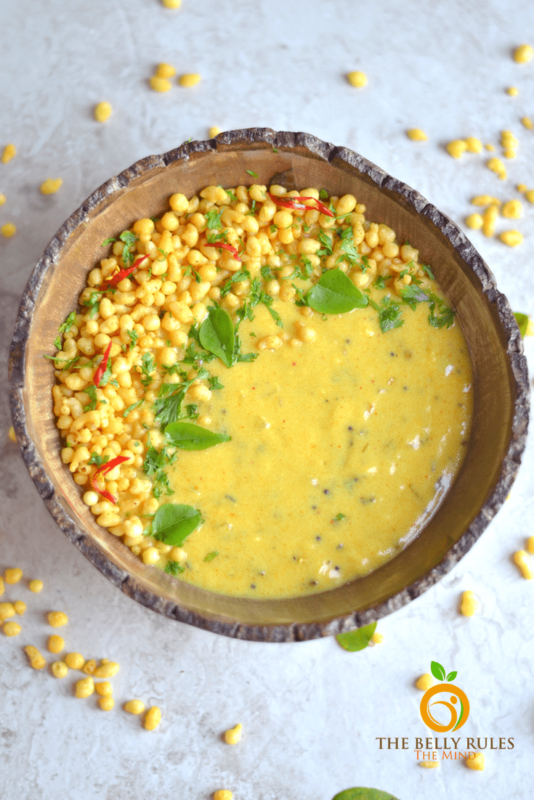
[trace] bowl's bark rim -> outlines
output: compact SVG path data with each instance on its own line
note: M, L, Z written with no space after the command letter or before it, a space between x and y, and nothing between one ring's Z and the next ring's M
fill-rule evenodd
M276 132L267 128L251 128L221 133L216 139L188 142L162 155L145 157L97 188L58 230L33 270L21 299L10 352L10 401L13 423L24 461L47 508L59 527L100 572L125 593L143 605L168 617L226 636L266 642L286 642L307 640L351 630L379 619L416 599L452 569L480 537L507 497L520 465L526 442L529 417L529 378L521 336L508 300L497 288L493 273L460 228L416 191L352 150L325 142L310 134L299 132ZM45 275L59 257L63 247L74 231L87 220L87 214L107 197L127 187L136 178L156 168L167 166L178 161L188 161L194 155L236 149L248 145L267 146L286 151L306 151L313 157L330 162L341 161L365 175L377 186L399 195L420 214L428 218L450 243L462 259L480 280L482 291L495 307L507 339L506 353L516 385L517 396L514 408L510 443L502 464L501 473L492 493L468 528L439 564L424 577L377 606L320 623L292 623L268 626L248 625L225 619L213 619L179 605L137 585L133 576L110 561L85 533L78 527L55 497L55 491L28 432L23 398L26 347L31 327L32 316Z

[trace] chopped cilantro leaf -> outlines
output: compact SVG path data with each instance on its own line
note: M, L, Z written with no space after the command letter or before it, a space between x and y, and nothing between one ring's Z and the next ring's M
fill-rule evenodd
M246 170L247 173L253 177L256 178L258 177L257 173L252 170Z
M221 218L224 208L219 211L215 209L210 209L206 214L206 220L207 228L210 230L220 229L222 227L221 222Z
M210 562L214 560L219 553L218 551L212 551L205 556L203 560L205 562Z
M123 413L123 417L127 417L133 410L140 407L145 401L144 399L140 399L140 400L134 403L125 409Z
M323 246L323 248L317 252L317 256L328 256L332 255L333 249L333 241L331 237L321 230L318 235L318 239Z
M175 576L184 572L185 568L178 563L180 562L174 561L168 561L165 567L164 571L168 574Z
M217 376L210 376L208 379L209 386L212 391L215 390L220 390L224 388L224 387Z
M83 390L89 397L89 403L83 407L84 412L91 411L96 409L97 400L96 389L96 385L90 384Z
M126 332L130 340L129 349L130 351L136 346L138 338L138 334L135 330L131 330L127 329Z
M399 305L392 303L389 295L382 299L380 310L379 308L379 324L382 332L384 333L395 328L402 327L404 321L400 318L402 311Z
M95 452L93 452L88 462L89 465L95 465L99 467L103 465L109 461L109 456L105 456L103 457Z

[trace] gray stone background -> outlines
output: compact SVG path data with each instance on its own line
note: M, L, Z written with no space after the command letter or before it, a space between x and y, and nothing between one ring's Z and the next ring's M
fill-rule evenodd
M15 565L46 583L42 595L32 595L22 583L5 594L29 603L18 639L0 638L0 796L7 800L59 796L75 800L139 800L148 796L202 800L219 787L233 790L235 800L328 800L348 786L371 786L392 792L402 800L531 798L529 771L534 720L532 586L520 578L509 557L532 531L532 441L510 498L475 547L449 576L418 600L378 624L385 642L361 653L347 654L331 639L292 645L264 645L226 639L165 619L135 604L107 582L61 534L42 504L13 443L9 443L5 364L0 405L0 569ZM14 141L19 151L15 161L0 167L0 190L8 199L0 211L0 225L12 220L19 227L15 239L0 239L0 291L1 359L5 362L20 295L33 266L58 227L95 187L145 155L167 151L190 137L204 139L211 124L224 129L257 126L307 132L358 151L416 189L461 224L474 194L491 193L510 200L519 181L534 188L533 135L518 123L524 113L534 117L534 62L520 67L510 57L515 45L534 40L534 6L526 0L463 3L383 0L365 5L344 0L233 0L184 0L180 11L165 10L156 0L44 2L2 0L0 7L0 147ZM514 750L486 752L486 771L477 774L454 762L429 771L418 768L413 751L380 751L375 736L425 736L414 681L433 659L459 671L458 682L471 699L471 717L462 732L472 736L514 737ZM114 680L117 709L105 715L92 699L73 699L71 676L62 682L28 669L21 647L29 642L43 648L49 632L43 614L54 607L68 612L67 647L88 657L117 659L122 669ZM534 312L533 277L534 207L529 206L518 225L526 239L515 251L474 231L469 233L516 310ZM507 162L510 177L503 183L483 166L485 157L470 154L457 163L444 152L444 142L472 134L496 145L502 129L512 129L521 141L517 160ZM146 83L159 61L171 62L179 72L201 72L202 84L158 95ZM125 700L138 696L163 708L163 724L151 735L119 708ZM481 598L481 613L469 620L457 614L459 594L469 587ZM240 720L246 731L239 747L222 744L220 733ZM113 117L102 127L91 118L94 103L107 99L114 107ZM350 88L343 76L352 69L365 70L370 82L364 90ZM43 179L61 176L65 184L55 196L43 197L38 190ZM421 126L430 137L427 144L410 143L403 132ZM504 93L508 85L520 88L516 99ZM534 357L533 339L526 341L527 356ZM501 219L499 230L515 226Z

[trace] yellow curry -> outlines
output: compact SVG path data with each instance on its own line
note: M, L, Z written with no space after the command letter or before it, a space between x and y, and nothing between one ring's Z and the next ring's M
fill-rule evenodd
M229 434L233 439L207 451L181 453L172 469L173 502L189 503L201 509L206 523L185 542L189 565L181 577L194 584L218 592L259 597L286 597L328 589L372 571L398 553L416 534L439 503L461 464L468 440L472 406L471 367L466 345L458 325L445 332L430 330L424 307L408 314L403 327L382 335L373 311L361 310L316 321L317 338L312 347L267 352L251 364L238 364L230 370L215 362L209 367L225 388L213 394L207 406L213 429ZM268 310L259 309L254 320L242 325L242 338L250 341L273 330ZM298 320L298 309L292 305L283 316L284 328ZM215 551L217 556L206 562L204 558Z
M118 236L102 243L112 249L89 273L78 306L61 325L56 341L54 411L64 443L60 453L94 518L147 565L199 587L230 595L281 598L323 591L369 573L393 557L415 537L440 502L461 466L469 436L472 410L471 363L459 324L415 246L398 243L392 228L365 220L366 207L352 195L332 196L315 188L288 192L283 186L254 184L227 189L210 185L191 198L175 193L162 217L140 219Z

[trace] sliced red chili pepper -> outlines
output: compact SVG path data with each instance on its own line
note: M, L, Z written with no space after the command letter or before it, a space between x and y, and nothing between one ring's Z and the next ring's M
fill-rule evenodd
M142 256L138 257L131 267L125 269L121 269L119 272L112 276L110 280L108 281L108 285L116 285L122 280L130 275L148 256Z
M302 201L306 200L311 201L316 204L318 210L325 215L331 217L335 217L331 210L316 198L306 197L295 197L294 199L298 201Z
M268 192L269 196L275 204L285 208L289 208L295 210L309 210L309 206L301 204L304 201L311 201L316 204L316 209L327 216L334 217L334 215L331 210L318 200L314 198L310 197L296 196L298 197L284 198L278 197Z
M107 347L103 358L94 375L93 381L95 386L99 387L100 382L106 370L109 361L110 351L112 346L112 342L110 341Z
M296 203L295 204L295 200L303 198L287 198L287 199L276 196L268 192L268 194L271 199L275 204L285 208L296 210L306 210L306 206Z
M114 468L125 461L130 460L125 456L117 456L99 467L92 477L92 487L106 499L114 504L117 504L117 499L110 493L105 490L100 489L96 482L96 479L99 474L106 474Z
M226 243L220 242L211 242L207 241L206 244L207 247L221 248L231 252L235 259L239 261L243 261L239 256L236 248Z

